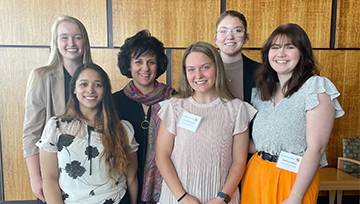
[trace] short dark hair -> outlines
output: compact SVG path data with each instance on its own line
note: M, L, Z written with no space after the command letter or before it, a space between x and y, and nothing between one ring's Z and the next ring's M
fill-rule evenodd
M294 69L292 73L292 77L284 84L284 88L286 88L286 92L283 89L285 97L290 97L293 93L297 92L306 81L309 78L314 75L319 75L318 65L313 53L311 43L306 33L300 26L296 24L289 23L284 25L281 25L274 30L270 36L265 42L263 46L261 51L263 63L257 70L255 73L255 80L257 89L260 93L260 97L263 101L270 100L273 95L277 89L276 84L279 80L277 74L271 67L268 57L269 51L271 47L276 40L280 38L285 37L298 49L300 53L300 57L299 61Z
M126 39L123 44L120 48L120 52L118 54L118 66L122 75L132 79L131 71L131 67L130 63L133 58L138 59L142 54L146 53L150 54L155 53L157 60L157 69L156 80L160 76L166 71L168 63L168 59L166 55L163 43L156 38L152 36L148 30L142 30L135 35Z

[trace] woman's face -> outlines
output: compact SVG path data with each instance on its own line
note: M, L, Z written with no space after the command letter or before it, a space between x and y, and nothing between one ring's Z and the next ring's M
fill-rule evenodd
M76 79L76 84L74 92L79 102L80 111L81 111L83 115L85 115L93 111L97 112L99 104L102 102L104 90L103 87L103 83L99 74L95 70L91 69L84 69L80 74L77 80Z
M154 83L157 73L157 58L155 53L151 53L151 54L145 52L145 53L138 58L137 59L133 58L132 59L130 65L131 73L133 80L135 86L144 94L146 94L154 90Z
M278 76L285 76L288 78L290 78L294 69L298 63L301 55L299 49L292 44L290 40L286 37L278 37L276 41L271 45L268 55L268 59L272 69L277 72Z
M70 22L64 21L59 24L57 28L57 48L62 56L63 56L63 60L82 62L81 61L84 51L84 40L81 34L81 32L79 28L76 24Z
M200 52L193 52L187 55L185 62L186 76L189 83L192 88L194 89L195 93L208 94L212 94L210 95L216 94L215 86L216 74L216 70L215 63L206 55Z
M219 24L217 28L217 32L215 38L215 42L218 46L222 53L223 54L231 56L236 55L241 52L241 50L243 46L248 40L248 36L245 30L243 23L240 19L236 17L226 16Z

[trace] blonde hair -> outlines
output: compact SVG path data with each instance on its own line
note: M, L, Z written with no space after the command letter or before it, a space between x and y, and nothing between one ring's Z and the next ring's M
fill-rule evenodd
M85 26L77 19L73 17L64 15L55 20L52 26L51 31L52 34L51 41L50 56L49 54L48 65L34 69L30 74L29 79L27 85L27 89L26 93L33 89L47 73L62 65L62 56L57 47L57 39L58 35L57 30L59 24L63 22L69 22L74 24L78 26L80 30L82 37L84 40L84 52L82 58L82 63L92 63L89 39Z
M217 94L224 103L224 99L231 100L235 98L228 89L227 79L223 62L221 57L216 48L212 45L208 43L204 42L197 42L197 43L190 45L186 50L183 56L182 61L182 67L179 84L178 93L175 97L181 98L185 98L189 97L193 95L193 90L188 81L186 75L186 59L189 54L193 52L199 52L204 54L210 58L214 63L216 68L216 72L215 89Z

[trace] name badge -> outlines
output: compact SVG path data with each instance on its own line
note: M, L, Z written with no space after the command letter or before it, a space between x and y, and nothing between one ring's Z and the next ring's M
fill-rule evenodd
M276 167L289 171L294 173L298 173L298 172L302 157L300 156L289 153L282 151L281 151L277 162Z
M195 115L187 112L183 112L182 116L179 122L178 127L180 127L189 130L193 132L196 132L196 128L197 129L202 118L203 117L197 116Z

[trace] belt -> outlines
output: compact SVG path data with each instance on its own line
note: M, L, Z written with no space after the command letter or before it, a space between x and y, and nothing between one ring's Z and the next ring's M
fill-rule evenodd
M263 151L259 151L258 154L263 160L265 160L273 162L277 162L279 156L273 155L270 154Z

